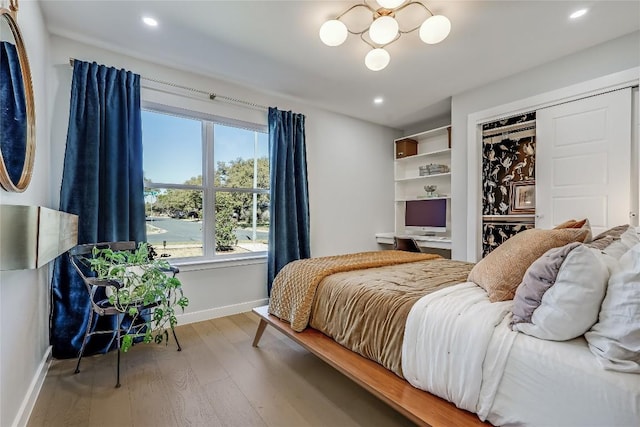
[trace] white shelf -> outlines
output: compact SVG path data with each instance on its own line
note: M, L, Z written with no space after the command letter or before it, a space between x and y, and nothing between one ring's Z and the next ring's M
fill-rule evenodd
M395 140L396 141L409 138L410 139L421 139L427 137L428 137L434 134L446 132L451 126L450 124L444 126L415 134L406 136L403 137Z
M396 237L413 238L420 247L427 248L451 250L451 240L448 236L440 238L436 237L407 234L403 234ZM386 233L375 233L376 241L380 244L393 245L396 234L391 232Z
M433 151L409 156L401 158L394 160L397 162L404 162L412 159L416 159L424 157L432 156L436 156L442 154L448 154L452 153L450 148L446 148L446 149L437 150Z
M450 176L452 172L446 172L448 173L433 174L429 175L419 176L407 178L396 179L395 182L413 181L418 180L434 178L439 177Z
M397 199L394 201L398 202L415 201L428 200L432 200L449 199L452 197L448 195L441 195L443 196L433 197L417 197L411 198Z

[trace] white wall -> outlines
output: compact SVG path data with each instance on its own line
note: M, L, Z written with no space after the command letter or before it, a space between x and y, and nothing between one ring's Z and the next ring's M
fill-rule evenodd
M469 114L575 84L609 74L640 66L640 31L622 37L495 82L457 95L452 96L452 170L456 172L452 174L452 220L455 225L452 231L452 258L457 259L467 259L467 211L468 207L467 180L467 119Z
M33 404L27 400L38 392L31 393L32 384L44 367L43 360L48 352L48 268L44 267L37 270L11 271L0 272L0 425L9 426L15 423L24 423L23 414L28 414L29 409L24 410L24 405ZM20 27L30 63L35 101L36 121L36 150L33 179L24 193L10 193L0 190L0 204L52 206L49 188L49 174L50 150L47 113L48 59L49 36L45 29L39 3L34 0L24 0L19 3L18 23Z
M58 201L65 147L72 70L69 66L69 57L125 68L146 77L213 92L261 104L306 114L307 154L309 181L312 256L319 256L378 249L374 233L393 229L392 140L400 134L394 130L311 107L295 100L281 98L219 80L172 69L56 36L51 37L51 58L53 82L52 130L52 178L51 189L56 205ZM183 321L193 321L246 309L266 299L266 264L264 260L230 264L181 267L181 278L185 292L191 302ZM148 89L142 91L143 100L159 103L172 103L179 107L265 124L267 113L210 101L177 96Z

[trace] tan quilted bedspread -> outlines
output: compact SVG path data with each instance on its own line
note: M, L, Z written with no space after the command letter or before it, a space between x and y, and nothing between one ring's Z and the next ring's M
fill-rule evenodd
M294 261L288 264L279 272L274 281L270 298L269 313L274 315L283 320L290 322L292 329L297 332L304 330L308 324L313 300L319 283L326 277L335 273L393 265L438 258L438 255L397 251L374 251L334 256L313 258Z
M441 259L431 260L359 271L354 271L334 274L322 280L318 287L313 305L310 326L324 333L343 346L379 363L399 376L403 378L401 358L405 324L410 309L418 299L425 295L454 284L465 282L473 264L464 262Z

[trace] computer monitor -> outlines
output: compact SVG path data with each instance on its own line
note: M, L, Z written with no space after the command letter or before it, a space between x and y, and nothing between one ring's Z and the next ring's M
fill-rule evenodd
M405 231L412 234L417 234L432 235L438 232L446 232L447 206L447 199L434 199L432 200L415 200L407 201L405 208Z

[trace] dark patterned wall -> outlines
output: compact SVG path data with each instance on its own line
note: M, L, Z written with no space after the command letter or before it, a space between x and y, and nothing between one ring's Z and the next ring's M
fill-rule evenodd
M535 180L535 122L531 125L532 131L524 132L520 129L502 134L498 133L483 139L482 182L482 215L510 215L511 184L515 182ZM534 227L532 220L520 222L506 222L495 219L493 221L483 220L482 238L483 244L483 257L487 255L510 237L520 232ZM535 121L535 112L522 115L482 125L484 131L499 128L525 122Z
M510 183L535 179L535 136L530 136L514 140L505 135L505 139L492 143L483 142L483 166L482 170L483 194L483 215L505 215L509 213L509 207L511 192Z
M499 223L483 222L483 252L482 256L485 257L492 251L509 238L518 233L527 229L535 228L533 223Z
M536 119L536 112L534 111L522 115L514 116L507 118L488 123L482 124L482 130L484 131L498 128L516 124L526 122L532 121Z

